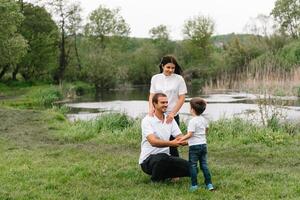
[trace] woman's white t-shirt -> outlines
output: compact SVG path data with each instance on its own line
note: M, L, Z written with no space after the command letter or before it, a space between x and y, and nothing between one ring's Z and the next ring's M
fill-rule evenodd
M179 95L182 95L187 93L187 88L184 80L182 76L175 74L173 74L169 76L167 76L162 73L158 74L157 74L152 77L151 82L150 93L158 93L160 92L166 94L168 98L168 104L167 113L171 112L175 106L178 100Z

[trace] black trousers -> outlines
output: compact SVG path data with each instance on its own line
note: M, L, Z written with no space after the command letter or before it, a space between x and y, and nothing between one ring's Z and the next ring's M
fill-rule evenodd
M170 155L177 157L179 157L179 152L177 148L178 147L170 147ZM180 126L180 122L179 115L176 115L174 118L178 125L179 126ZM171 140L176 139L171 135L169 140Z
M167 154L163 153L159 153L159 154L150 155L141 165L142 170L147 174L151 175L151 180L155 182L160 181L162 181L168 178L181 177L189 177L190 175L189 167L189 163L188 161L178 157L171 156Z

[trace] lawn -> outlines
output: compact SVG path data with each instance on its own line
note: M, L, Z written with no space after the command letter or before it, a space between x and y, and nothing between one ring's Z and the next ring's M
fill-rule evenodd
M193 193L188 192L190 178L182 178L179 182L151 183L149 177L142 172L138 164L140 136L139 120L132 120L121 114L109 115L94 122L78 122L74 124L70 123L58 112L52 109L38 111L34 110L0 107L0 199L298 199L300 195L299 181L300 177L300 157L299 133L291 134L253 126L238 120L226 120L213 123L208 137L209 147L209 164L216 189L213 193L202 188ZM187 147L180 148L182 157L187 158ZM202 174L199 172L198 179L202 181Z
M280 125L275 123L268 127L260 127L239 119L223 120L211 123L208 138L208 160L213 182L216 188L215 192L209 192L202 187L194 193L189 192L190 178L182 178L177 182L152 183L149 176L143 173L138 164L141 136L140 119L131 119L123 114L112 114L104 116L95 121L70 123L64 116L65 108L54 107L52 102L60 99L62 94L59 88L52 86L23 87L20 90L0 85L2 100L0 97L0 199L110 199L139 199L222 199L226 200L231 199L299 199L300 195L300 143L300 126L289 124ZM180 155L187 160L187 147L180 147ZM198 178L200 183L204 180L200 172ZM186 126L182 125L181 129L186 131Z

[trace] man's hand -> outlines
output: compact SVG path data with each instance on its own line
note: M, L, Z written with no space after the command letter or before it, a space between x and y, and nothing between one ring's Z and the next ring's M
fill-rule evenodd
M174 140L170 141L170 147L179 147L181 144L180 138L175 138Z

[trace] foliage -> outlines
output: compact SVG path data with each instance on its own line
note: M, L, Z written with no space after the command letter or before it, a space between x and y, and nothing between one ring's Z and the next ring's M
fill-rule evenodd
M214 31L214 22L211 18L203 16L196 16L184 22L183 33L188 41L191 41L186 45L191 45L192 51L190 52L195 55L194 59L199 59L203 62L205 60L208 64L210 60L208 59L210 55L211 49L211 41L210 39Z
M61 91L58 87L54 86L50 86L52 87L42 88L38 88L32 91L27 94L27 98L31 100L33 106L44 107L51 107L55 101L61 100L63 96L62 95Z
M129 66L128 77L130 81L134 84L149 84L152 76L153 75L160 72L159 71L158 64L160 59L154 45L149 43L144 43L141 47L136 50L131 56L132 63L130 67Z
M26 39L28 41L29 49L28 53L24 56L20 64L20 68L19 70L25 80L51 80L53 75L52 73L57 66L57 59L58 53L57 49L58 33L58 29L55 23L52 19L50 14L44 8L30 4L25 3L23 8L23 12L25 19L22 24L20 30L21 33Z
M27 42L22 35L17 32L24 18L22 14L19 9L17 2L9 0L1 0L0 3L0 79L11 66L14 66L19 63L22 57L26 54L27 48Z
M120 14L119 15L120 10L118 9L110 9L100 5L98 8L93 11L92 12L89 17L89 20L85 27L85 34L90 37L95 38L98 40L102 48L106 47L105 46L105 37L112 36L126 36L130 33L130 29L128 25Z
M152 39L163 40L169 40L170 36L168 29L166 25L159 25L159 26L151 28L149 31L150 36Z
M276 0L275 5L271 13L278 22L280 25L282 31L287 33L290 35L294 38L299 38L300 34L300 4L299 0Z

